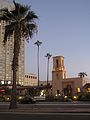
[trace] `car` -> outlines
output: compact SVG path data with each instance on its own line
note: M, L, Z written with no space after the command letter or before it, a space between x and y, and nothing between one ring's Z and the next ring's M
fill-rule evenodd
M23 104L31 104L29 103L34 104L36 102L35 99L29 96L26 96L18 101L20 102L18 103Z
M5 102L10 102L11 100L11 95L4 95L3 97Z
M45 101L46 99L46 97L44 96L34 96L34 99L37 101Z
M3 98L5 102L10 102L11 100L11 95L4 95ZM17 101L19 101L25 97L23 96L17 95L16 97Z
M17 101L23 100L22 99L26 96L23 95L18 95L17 97Z

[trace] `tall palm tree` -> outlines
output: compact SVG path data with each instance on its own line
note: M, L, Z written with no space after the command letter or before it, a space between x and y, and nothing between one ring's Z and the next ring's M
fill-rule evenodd
M81 78L85 78L83 77L87 76L86 72L82 72L78 73L78 76Z
M49 82L48 84L49 76L49 59L50 59L52 55L49 53L47 53L45 57L49 58L48 59L47 64L47 88L48 86Z
M13 78L12 92L11 96L12 98L10 103L10 107L8 108L13 109L17 108L16 91L16 84L17 76L16 76L18 69L18 60L20 49L21 41L25 39L28 41L30 36L30 38L32 38L35 32L36 34L37 30L37 26L35 22L36 19L38 19L38 16L33 12L35 11L31 11L30 6L24 5L19 4L21 3L16 3L15 0L13 1L14 5L14 8L10 10L7 8L0 9L0 20L3 20L7 22L8 23L5 27L4 44L5 45L7 41L7 38L13 34L14 36L14 41L13 58L12 64Z

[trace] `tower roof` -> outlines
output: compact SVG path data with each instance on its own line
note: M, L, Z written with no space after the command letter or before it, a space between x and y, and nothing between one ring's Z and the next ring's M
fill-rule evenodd
M55 56L52 58L64 58L64 56Z

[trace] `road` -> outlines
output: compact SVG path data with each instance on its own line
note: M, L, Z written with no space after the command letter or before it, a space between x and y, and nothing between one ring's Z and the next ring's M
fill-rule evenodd
M27 113L64 113L62 112L66 113L64 112L70 113L68 112L77 113L90 113L90 103L82 102L84 103L79 102L81 103L73 102L75 103L69 102L71 103L67 102L66 103L64 102L53 102L55 103L51 102L38 102L35 104L18 104L18 109L14 110L10 110L8 109L9 107L9 103L0 103L0 112L8 112L6 111L10 112L14 112L16 111L21 112L19 111L23 112L23 111Z
M17 113L17 112L12 113L8 112L10 113L6 113L2 112L4 113L0 113L0 119L3 120L8 120L6 119L11 120L90 120L90 114L86 113L81 114L83 113L77 113L79 114L75 113L71 114L73 113L23 113L25 112L21 113Z
M3 120L8 120L6 119L13 120L60 120L58 119L62 120L66 120L68 119L73 120L77 120L75 119L80 120L90 120L90 103L76 103L78 102L73 103L69 103L53 102L55 103L51 102L41 102L34 104L18 104L18 109L14 110L10 110L8 109L9 107L9 103L3 103L5 102L1 103L0 104L0 119Z

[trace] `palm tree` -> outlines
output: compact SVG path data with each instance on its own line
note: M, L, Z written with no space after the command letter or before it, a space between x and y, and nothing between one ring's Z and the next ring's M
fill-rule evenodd
M7 8L0 9L0 21L3 20L7 22L8 23L5 27L4 44L5 45L7 41L7 38L12 35L14 35L14 45L13 54L12 67L13 75L12 88L12 92L11 96L12 98L10 103L10 107L8 108L13 109L17 108L16 91L16 82L17 78L16 74L18 70L18 60L20 49L21 41L25 39L28 41L28 40L30 40L28 39L33 37L33 34L37 32L37 26L35 22L36 19L38 19L38 16L33 12L35 11L31 11L30 6L24 5L19 4L21 3L16 3L15 0L13 2L15 7L13 7L15 8L10 10Z
M43 43L38 40L35 42L35 46L36 44L38 48L37 55L37 61L38 73L38 89L39 87L39 46Z
M48 58L47 63L47 89L46 93L48 96L48 93L49 81L48 82L49 78L49 59L50 59L52 55L49 53L47 53L45 57L47 57Z
M49 53L47 53L45 57L49 58L48 59L47 64L47 88L48 86L49 82L48 84L49 76L49 59L50 59L52 55Z
M87 76L86 72L82 72L78 73L78 76L81 78L85 78L83 77Z

